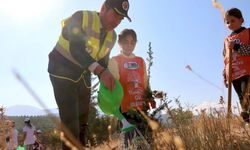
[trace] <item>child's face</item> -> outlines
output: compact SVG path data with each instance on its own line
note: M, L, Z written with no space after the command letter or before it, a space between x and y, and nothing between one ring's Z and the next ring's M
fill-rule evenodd
M122 53L126 55L127 56L131 55L134 50L136 43L136 42L131 35L127 35L125 39L119 43L120 46L122 50Z
M8 121L7 124L8 127L11 128L14 126L14 123L10 121Z
M240 19L233 16L229 16L229 15L225 18L225 22L227 26L230 30L234 31L240 28L243 22L243 20L241 17Z

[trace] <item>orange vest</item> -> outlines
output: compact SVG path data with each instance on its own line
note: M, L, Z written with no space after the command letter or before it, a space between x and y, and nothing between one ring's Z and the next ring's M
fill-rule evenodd
M118 64L119 71L120 77L120 82L123 88L124 94L124 95L121 106L121 111L126 113L129 109L133 108L137 109L142 110L144 103L144 90L145 92L144 86L145 88L144 81L144 60L140 57L126 58L122 56L117 56L115 57L114 57Z
M250 56L243 56L238 53L239 52L233 51L232 54L232 80L234 80L246 75L250 75ZM225 45L229 45L229 41L236 41L237 43L248 44L246 45L250 44L249 35L249 29L246 29L241 32L237 34L231 35L225 39ZM229 50L227 46L224 48L226 49L225 53L224 60L226 75L227 80L228 80L229 70Z

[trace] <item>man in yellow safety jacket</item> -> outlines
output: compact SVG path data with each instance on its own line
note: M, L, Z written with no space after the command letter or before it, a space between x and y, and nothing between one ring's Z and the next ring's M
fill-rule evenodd
M126 16L130 22L131 20L128 15L129 4L128 0L105 0L99 13L94 11L78 11L68 18L62 21L62 32L56 45L49 55L49 60L48 71L50 75L50 79L53 86L56 102L59 108L59 112L61 121L84 146L86 143L85 132L87 124L91 92L91 81L90 74L91 72L98 76L100 81L110 90L114 89L115 81L113 76L107 68L110 52L116 41L116 33L114 30ZM63 150L69 149L64 143L63 146Z

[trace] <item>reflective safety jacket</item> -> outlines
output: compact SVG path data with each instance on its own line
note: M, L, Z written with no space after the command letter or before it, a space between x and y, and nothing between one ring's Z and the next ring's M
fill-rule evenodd
M129 109L134 108L140 110L142 110L144 105L145 105L144 97L145 87L145 65L144 60L140 57L133 57L129 58L122 55L118 55L118 56L113 57L116 61L118 65L119 71L119 77L120 75L119 81L120 81L123 88L124 94L124 95L121 106L121 110L123 113L128 111Z
M48 71L50 75L57 78L64 79L74 82L78 82L88 74L91 72L88 70L90 65L97 61L101 66L106 68L108 64L110 52L114 45L116 40L116 34L114 30L106 32L102 28L100 18L97 12L87 11L78 11L70 17L62 21L62 33L54 49L50 52L49 57Z
M234 80L246 75L250 75L250 56L244 56L235 50L232 53L232 80ZM248 45L250 44L249 29L244 29L244 30L237 34L233 34L229 36L225 39L225 50L224 59L226 78L228 82L229 70L229 49L227 45L229 45L229 41L234 41L236 45L237 44Z
M83 11L82 25L82 29L84 32L85 45L85 49L89 54L89 55L97 61L101 59L108 54L113 47L115 43L116 39L116 33L113 31L108 31L101 47L100 40L100 30L102 26L97 12L91 11ZM70 49L69 41L62 35L61 35L56 46L56 50L57 50L66 58L72 62L80 66L80 65L72 56L69 49ZM62 25L64 28L64 26L67 19L62 21ZM79 32L78 30L74 31L74 30L71 32Z

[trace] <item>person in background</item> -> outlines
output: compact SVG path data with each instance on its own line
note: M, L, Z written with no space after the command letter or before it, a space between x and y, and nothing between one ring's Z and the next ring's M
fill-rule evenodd
M155 102L152 98L152 94L148 97L148 92L152 93L150 88L148 84L148 79L145 62L143 58L135 55L133 52L135 48L137 41L137 37L136 32L132 29L124 29L119 35L118 39L118 43L121 49L120 54L111 58L109 62L109 69L115 78L119 80L123 88L124 94L120 109L122 113L126 120L132 124L135 124L140 131L145 134L150 128L148 127L146 119L141 115L140 111L144 111L146 115L146 111L151 107L155 108ZM127 132L125 135L125 146L128 147L128 142L131 138L131 132Z
M36 132L35 134L36 129L34 125L31 124L30 118L25 118L24 122L25 124L25 126L23 128L23 144L26 148L28 150L33 150L33 143L34 145L36 138L35 136Z
M16 150L16 149L18 145L18 132L16 128L15 127L15 122L10 120L7 121L7 126L8 128L6 141L7 143L7 150Z
M35 133L36 139L36 140L33 147L33 150L45 150L46 148L42 142L42 138L41 140L42 136L41 138L42 134L42 132L39 128L37 131L36 129L36 135Z
M250 73L250 29L248 28L243 27L242 24L244 23L244 19L240 10L236 8L231 8L225 13L225 17L224 20L229 30L233 32L225 39L224 44L224 49L223 53L224 59L224 69L223 73L224 81L225 86L227 87L228 82L229 78L229 51L232 51L232 71L231 69L232 75L232 83L235 90L238 96L242 110L241 115L247 126L249 122L250 101L249 97L250 79L249 81Z

